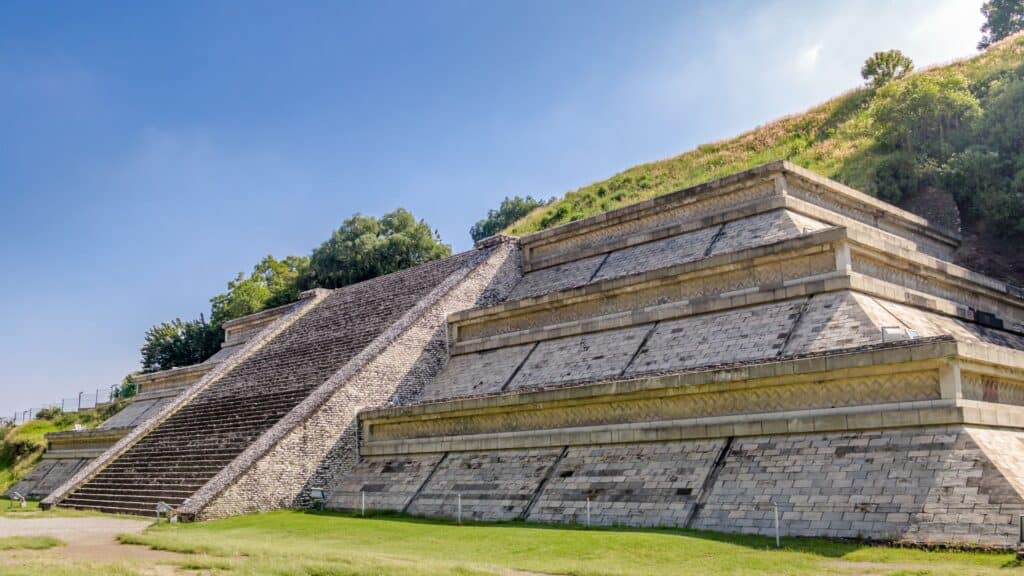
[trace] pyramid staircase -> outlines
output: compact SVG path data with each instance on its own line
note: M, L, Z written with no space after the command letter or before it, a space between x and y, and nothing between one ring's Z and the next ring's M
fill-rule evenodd
M87 471L72 489L59 490L51 502L60 506L122 514L153 515L159 502L176 508L184 504L316 390L443 281L457 271L472 265L479 251L472 251L329 292L321 290L311 303L299 307L283 319L252 340L257 343L249 351L238 351L236 363L198 383L191 397L143 432L124 450Z

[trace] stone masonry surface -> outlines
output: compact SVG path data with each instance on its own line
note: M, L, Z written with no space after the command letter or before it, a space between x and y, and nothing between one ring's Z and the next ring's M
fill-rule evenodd
M713 365L775 356L780 352L805 300L794 300L659 323L644 346L626 372L630 375L691 368L704 365Z
M534 347L533 343L452 357L440 375L426 386L422 399L427 401L500 392L506 385Z
M621 376L640 346L645 335L651 329L649 324L622 329L564 338L541 342L529 356L519 372L507 389L514 390Z
M400 512L405 509L442 458L442 453L400 457L363 458L353 470L331 488L328 505L331 509L360 510L364 503L367 510L382 510Z
M488 305L505 298L520 275L518 251L508 242L495 247L473 251L462 262L460 268L453 270L388 325L355 356L337 371L195 495L181 511L203 519L308 504L309 489L330 487L337 476L351 470L358 461L357 411L369 407L407 403L419 397L425 385L437 375L447 356L446 318L452 313L476 305ZM410 277L428 278L429 264L407 271ZM378 297L395 296L391 290L382 290ZM353 300L351 306L366 304Z
M710 250L712 255L735 251L753 246L772 243L827 228L828 225L808 217L786 210L776 210L745 219L737 220L725 224L721 234Z
M592 257L578 260L526 274L518 284L509 298L513 300L541 295L546 293L583 286L588 283L606 258L602 255Z
M954 534L958 542L1010 546L1017 540L1017 518L1024 508L1021 496L997 470L992 458L972 437L979 433L995 445L997 438L1019 450L1023 434L1016 432L951 427L947 428L917 428L838 434L818 434L737 439L722 465L721 471L694 528L745 533L771 534L774 529L772 502L779 505L784 535L858 537L925 543L948 542ZM1012 473L1019 477L1019 468Z
M177 505L191 496L302 400L440 282L464 265L473 253L466 253L334 291L321 303L159 425L62 502L69 506L149 511L158 500Z
M559 463L529 516L529 521L585 524L588 497L590 501L591 523L599 525L657 526L684 526L693 511L696 500L718 454L726 443L722 440L571 447Z
M718 225L627 248L610 253L604 264L593 280L601 281L698 260L704 257L713 240L721 229L721 225Z
M524 513L534 494L558 459L561 449L519 450L478 453L455 453L447 455L407 511L413 514L426 516L455 517L458 513L460 494L463 519L495 521L515 520Z

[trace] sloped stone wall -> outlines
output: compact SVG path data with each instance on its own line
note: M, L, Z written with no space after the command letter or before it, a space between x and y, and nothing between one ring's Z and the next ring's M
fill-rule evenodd
M436 376L447 359L446 318L453 312L473 306L492 304L504 298L520 276L519 254L512 243L504 243L483 252L461 274L449 278L341 369L201 491L182 511L203 520L251 512L306 505L310 488L326 487L339 475L351 470L358 460L357 411L368 407L405 403L419 397L425 384Z
M771 535L775 532L774 505L778 505L781 535L856 538L923 544L968 545L1005 548L1016 545L1019 515L1024 513L1024 432L961 426L903 428L837 433L779 435L682 441L574 446L563 449L505 450L367 458L336 487L331 502L333 507L356 508L360 489L368 492L368 508L404 509L414 514L455 518L458 494L462 493L463 519L508 520L526 515L526 520L549 523L585 523L588 497L591 523L598 525L689 527L724 532ZM386 483L388 496L373 500Z
M562 449L545 449L455 453L447 454L407 509L410 514L434 517L457 517L461 500L462 519L484 521L505 521L517 519L524 515L530 503L558 460Z

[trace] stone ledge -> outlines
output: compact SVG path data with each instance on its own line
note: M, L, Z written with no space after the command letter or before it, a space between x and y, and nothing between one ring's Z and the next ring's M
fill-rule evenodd
M847 238L844 228L831 228L795 238L733 252L721 254L683 264L589 284L578 288L507 302L490 307L473 309L453 314L449 318L449 323L456 325L505 317L531 309L574 304L590 299L607 297L611 291L636 291L641 284L656 282L679 282L683 277L719 274L723 271L756 264L780 261L800 255L818 253L830 250L833 244Z
M832 378L891 373L893 365L919 363L903 370L934 369L937 365L930 361L953 359L960 354L969 359L987 359L992 347L975 345L964 348L950 336L868 346L860 349L837 351L767 361L761 360L724 366L711 366L695 370L629 379L583 383L542 390L530 390L366 410L359 414L363 422L387 419L418 418L433 415L492 409L505 410L518 405L621 395L679 388L693 390L700 386L715 385L725 387L757 381L769 384L784 381L788 383L820 379L823 372L832 372ZM1016 352L1017 356L1024 359L1024 353Z
M83 459L92 459L98 457L104 453L110 446L103 446L98 448L88 449L88 448L69 450L51 450L43 454L42 459L47 460L57 460L70 459L74 460Z
M362 457L457 451L500 450L617 443L652 442L819 432L833 432L957 424L969 424L1018 428L1024 428L1024 409L1002 406L976 411L956 406L949 399L916 403L872 405L798 412L787 412L753 417L748 415L573 428L387 441L365 442L361 449ZM1013 416L1005 415L1001 420L1017 422L1012 424L995 423L1000 419L993 413L1014 412Z
M778 161L765 164L742 172L704 183L575 222L531 234L521 238L527 270L531 268L529 254L537 246L556 243L561 240L629 221L642 219L671 207L679 207L710 196L725 194L734 189L762 182L776 180L776 188L783 188L776 179L791 178L804 184L841 206L849 207L872 218L870 224L878 226L883 219L888 227L902 231L905 238L923 237L951 250L959 244L959 235L930 224L927 220L858 191L784 161Z

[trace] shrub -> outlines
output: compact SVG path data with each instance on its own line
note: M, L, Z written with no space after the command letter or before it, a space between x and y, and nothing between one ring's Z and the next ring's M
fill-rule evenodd
M910 153L899 152L887 156L880 162L875 171L875 192L878 197L892 203L898 203L905 195L916 191L921 184L921 180L917 161Z
M877 130L879 141L891 149L944 162L956 148L956 144L963 134L981 115L981 108L977 99L970 91L966 79L956 71L912 76L900 82L893 82L880 89L869 111L870 116Z
M50 407L42 408L37 412L35 416L38 419L54 421L61 416L63 412L60 406L52 406Z
M499 232L524 216L537 207L544 205L542 201L535 199L531 196L522 197L516 196L512 198L506 197L502 202L497 210L490 210L485 218L475 223L470 230L470 234L473 240L477 241L495 234ZM603 196L603 188L598 192L599 196Z

